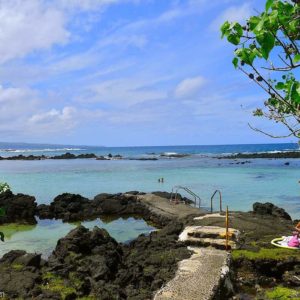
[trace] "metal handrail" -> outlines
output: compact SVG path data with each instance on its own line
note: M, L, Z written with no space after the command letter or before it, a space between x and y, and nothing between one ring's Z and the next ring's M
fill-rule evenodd
M214 190L216 191L212 194L211 199L211 213L213 213L213 199L217 193L219 194L220 206L220 212L222 212L222 195L220 190Z
M200 208L201 204L201 200L202 201L200 197L189 189L189 188L181 186L174 186L172 189L171 197L170 201L173 201L173 196L175 193L175 200L177 200L178 189L179 191L180 189L184 190L192 196L193 196L195 201L194 202L194 206L196 206L197 204L197 198L199 201L199 206L198 204L199 208ZM174 194L174 189L176 189L176 191Z

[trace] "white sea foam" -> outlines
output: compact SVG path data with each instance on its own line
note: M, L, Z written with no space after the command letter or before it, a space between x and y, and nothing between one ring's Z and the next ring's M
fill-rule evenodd
M48 148L44 148L46 149L0 149L0 152L10 152L15 153L32 152L54 152L71 151L78 151L85 150L87 149L79 148L58 148L54 149Z
M163 152L162 155L169 156L176 155L179 153L175 152Z

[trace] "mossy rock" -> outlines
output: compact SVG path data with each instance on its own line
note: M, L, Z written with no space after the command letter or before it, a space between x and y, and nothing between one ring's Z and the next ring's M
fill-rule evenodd
M295 289L288 288L280 286L276 287L274 289L268 290L264 293L265 298L263 299L273 300L278 299L283 300L292 299L296 300L300 300L300 291Z
M14 270L21 271L24 269L24 265L23 264L13 263L11 266Z
M66 281L64 279L54 273L48 272L44 274L43 275L42 279L43 277L44 284L40 286L42 290L47 290L56 293L60 294L61 298L65 299L71 295L74 294L76 295L76 291L74 287L70 286L68 286Z
M275 248L271 249L266 248L262 248L257 251L241 250L233 250L232 253L232 257L234 261L236 260L245 259L253 261L258 260L273 260L280 261L288 259L289 260L294 259L298 261L300 261L300 251L296 250Z

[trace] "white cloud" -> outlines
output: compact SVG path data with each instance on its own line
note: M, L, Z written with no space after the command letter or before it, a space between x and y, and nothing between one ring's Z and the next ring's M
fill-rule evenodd
M37 102L35 92L27 88L4 87L0 85L0 133L2 137L20 134L25 130L26 121L30 116L37 108Z
M59 44L64 43L68 40L69 34L64 27L65 23L65 19L62 12L54 8L44 6L41 1L35 0L26 1L22 0L9 0L11 1L0 0L0 64L11 59L22 57L35 50L46 49L50 48L55 44Z
M148 80L144 79L140 79L137 77L132 78L125 78L113 80L107 80L95 85L90 86L87 91L88 95L83 97L79 102L101 103L105 103L111 106L115 106L119 108L129 107L136 104L160 99L164 99L167 95L167 93L151 87L162 79Z
M244 3L243 5L237 6L232 6L228 8L224 11L211 23L210 28L217 31L220 30L220 26L226 21L233 22L243 22L253 14L252 8L250 4L251 3Z
M57 4L64 8L69 9L93 10L99 9L99 8L114 4L124 3L129 2L137 3L141 1L142 0L57 0Z
M67 122L69 126L67 127L73 127L73 116L76 112L76 109L73 107L65 107L60 111L56 109L52 109L46 112L41 113L33 115L29 120L29 122L36 124L44 124L52 122Z
M175 90L175 97L178 98L186 98L194 96L198 93L205 84L206 83L206 79L200 76L196 77L190 78L185 79L178 84Z

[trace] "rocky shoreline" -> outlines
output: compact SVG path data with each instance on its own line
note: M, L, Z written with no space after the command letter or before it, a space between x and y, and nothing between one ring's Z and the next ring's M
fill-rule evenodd
M18 155L5 157L1 156L0 155L0 160L23 160L27 161L40 160L53 159L51 160L70 159L70 160L77 159L86 159L107 160L128 160L151 161L155 161L160 159L156 157L135 157L137 158L129 157L123 157L123 156L119 154L115 155L109 154L105 156L99 155L93 154L95 153L88 153L75 155L75 154L68 152L65 153L60 155L51 156L41 155L30 155L26 156L22 154ZM159 155L159 157L164 158L182 158L190 156L189 154L165 154L163 153Z
M59 195L48 205L36 203L33 197L8 191L0 195L0 206L6 210L5 218L0 218L1 224L14 222L32 224L36 223L35 216L44 219L60 219L66 222L92 219L105 215L138 215L156 225L159 230L147 235L141 235L135 240L126 245L115 241L106 230L95 227L92 231L80 226L73 230L65 237L60 239L48 260L43 260L40 254L31 254L19 250L11 251L0 259L0 290L10 299L18 298L27 299L151 299L158 290L175 276L178 262L193 255L184 243L178 241L178 236L187 225L217 225L224 226L224 219L216 217L197 220L193 217L206 214L187 205L168 207L170 194L159 192L148 194L133 191L122 194L100 194L91 200L78 195L66 194ZM232 288L224 290L224 286L220 286L213 299L250 299L263 294L263 288L270 289L281 285L297 291L300 286L300 280L294 279L299 275L300 256L297 252L291 256L285 251L292 251L272 247L269 242L274 237L290 233L293 226L291 218L285 211L269 203L265 204L255 203L252 213L230 212L230 225L242 232L237 249L232 251L231 260L231 272ZM159 206L154 200L165 202Z
M287 152L276 152L248 153L240 153L232 155L224 156L220 156L216 158L220 159L259 159L257 158L266 159L299 159L300 157L300 151L289 151Z
M157 154L153 153L154 157L125 157L119 154L115 155L109 154L105 156L101 155L97 155L93 153L88 153L75 155L75 154L68 152L60 155L51 156L41 155L30 155L26 156L22 154L13 156L4 157L0 155L0 160L7 160L11 161L18 160L32 161L37 160L59 160L66 159L70 160L77 159L84 159L107 160L127 160L150 161L156 161L160 159L173 159L191 157L190 154L179 153L163 154L165 153ZM287 152L281 152L249 153L240 153L231 155L221 156L216 156L212 158L219 159L259 159L257 158L266 159L300 159L300 151L289 151ZM250 163L250 161L246 161L245 163ZM207 156L201 156L204 158Z

